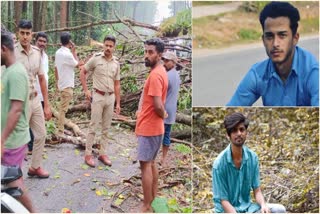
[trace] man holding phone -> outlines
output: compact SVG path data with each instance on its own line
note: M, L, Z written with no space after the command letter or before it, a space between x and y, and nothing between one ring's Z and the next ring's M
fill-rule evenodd
M74 68L81 65L82 62L78 59L74 43L71 40L71 34L68 32L62 32L60 36L60 40L62 45L60 49L58 49L55 55L55 75L57 86L57 88L60 92L60 105L59 109L58 128L58 135L63 135L64 129L65 113L67 112L70 102L73 98L74 78Z

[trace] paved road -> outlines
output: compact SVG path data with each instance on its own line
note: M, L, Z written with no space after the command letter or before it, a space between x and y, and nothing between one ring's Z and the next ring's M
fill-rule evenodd
M194 18L198 18L206 16L215 15L222 13L233 11L237 9L242 3L243 2L233 2L229 3L223 4L204 6L200 6L194 7L192 9L192 17Z
M220 51L214 51L211 53L207 51L203 53L198 52L194 54L193 65L193 106L225 106L235 91L239 83L252 65L256 62L266 59L266 54L262 44L256 44L249 46L237 49L233 47L229 49ZM298 45L310 51L319 59L319 39L314 36L305 39L301 39ZM254 104L259 106L263 105L262 104L260 99Z

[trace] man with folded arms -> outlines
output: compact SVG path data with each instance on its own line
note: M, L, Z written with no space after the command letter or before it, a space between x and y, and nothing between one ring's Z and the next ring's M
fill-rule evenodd
M96 54L81 68L80 75L81 83L87 99L91 101L91 120L87 137L85 156L85 163L91 167L95 167L95 165L92 154L92 148L97 129L100 128L100 121L102 128L102 134L98 160L99 160L106 165L111 166L112 162L106 154L108 133L108 129L110 128L114 109L114 104L116 100L116 113L120 114L120 66L113 53L115 49L116 41L115 37L109 35L104 38L104 44L103 42L104 51ZM86 74L93 77L93 92L89 91L86 82Z

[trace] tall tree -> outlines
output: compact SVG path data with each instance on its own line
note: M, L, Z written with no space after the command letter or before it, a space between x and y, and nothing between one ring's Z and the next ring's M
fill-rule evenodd
M16 26L16 31L17 29L17 27L20 20L21 19L22 5L23 2L21 1L14 1L14 18ZM10 9L9 10L10 12Z
M46 25L47 11L47 1L43 1L42 3L42 7L41 11L42 9L41 22L41 29L42 31L46 29Z
M60 27L67 27L67 16L68 2L66 1L61 1L60 10Z
M33 30L35 31L39 31L41 28L41 18L39 18L39 14L41 14L41 6L42 2L38 1L33 1Z
M28 15L28 1L23 1L22 6L22 17L27 19Z

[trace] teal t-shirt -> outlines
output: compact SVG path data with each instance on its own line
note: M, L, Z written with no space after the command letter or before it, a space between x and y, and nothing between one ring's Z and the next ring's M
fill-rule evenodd
M9 136L5 144L5 149L15 149L23 145L27 144L30 140L29 127L28 118L29 86L29 82L27 73L24 67L21 63L16 63L5 69L1 71L1 132L3 132L7 122L11 118L8 118L8 114L10 110L11 100L16 100L23 101L23 108L22 113L16 126L13 131ZM0 68L3 69L3 67Z
M259 163L257 155L247 147L243 145L243 154L242 161L240 169L235 167L232 157L231 146L230 144L225 150L220 153L214 162L213 167L213 179L212 183L213 187L213 199L215 206L215 212L219 213L224 212L224 210L221 204L221 200L228 200L238 213L251 212L255 212L260 210L260 206L257 204L251 202L250 191L255 189L260 186Z

